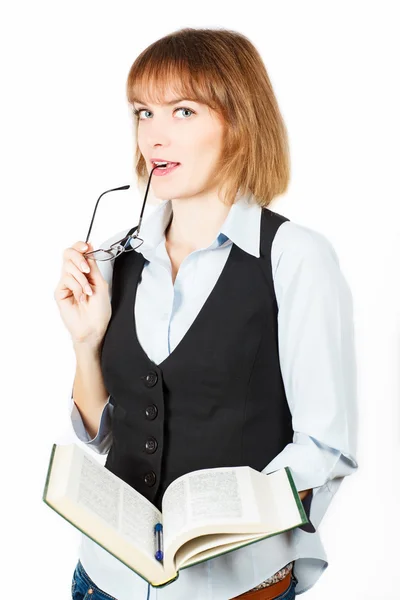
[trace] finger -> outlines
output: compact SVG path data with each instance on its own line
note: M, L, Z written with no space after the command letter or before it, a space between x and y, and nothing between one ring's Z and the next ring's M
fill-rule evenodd
M84 242L76 242L73 246L66 248L63 252L63 260L64 262L68 260L73 260L80 270L84 270L80 267L86 264L86 267L90 269L89 265L84 257L84 252L87 251L89 246Z
M72 246L65 249L64 251L64 255L65 255L71 250L75 250L83 254L83 253L88 251L88 246L89 248L90 244L83 241L77 241L77 242L72 245Z
M90 257L90 255L88 256L86 255L94 250L94 249L92 244L88 242L88 250L83 254L84 258L90 269L90 273L94 279L96 284L97 284L99 280L103 280L103 277L100 270L97 262L96 259Z
M86 259L84 247L86 247L86 252L92 251L92 246L89 242L86 246L83 242L78 242L72 246L66 249L63 254L64 261L63 262L63 272L71 272L69 265L71 261L81 273L86 273L88 279L84 282L93 285L99 285L103 278L95 260L93 259ZM82 288L84 285L82 282Z
M75 279L81 286L81 293L84 293L88 295L93 295L93 290L88 279L76 265L72 260L67 260L64 265L64 269L66 274L71 274Z
M70 274L65 274L61 279L55 291L54 296L56 301L60 301L65 300L73 297L78 304L82 295L82 288L79 282Z

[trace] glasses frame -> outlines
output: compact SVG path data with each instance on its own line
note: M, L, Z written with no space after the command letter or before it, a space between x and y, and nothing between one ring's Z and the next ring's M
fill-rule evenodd
M115 242L107 249L100 248L83 254L84 258L100 261L107 261L118 257L124 252L128 252L138 248L143 244L144 240L138 236L142 222L143 215L148 194L152 175L155 169L168 163L163 163L155 166L151 171L147 185L145 194L139 218L138 225L130 229L126 235L122 239ZM115 188L113 188L102 193L97 200L91 220L85 243L88 243L90 235L93 225L98 205L101 198L106 194L110 192L129 189L131 185L125 185ZM110 256L106 258L96 258L94 255L98 252L110 253ZM139 246L131 247L131 240L140 240ZM115 249L117 250L117 254L115 254Z

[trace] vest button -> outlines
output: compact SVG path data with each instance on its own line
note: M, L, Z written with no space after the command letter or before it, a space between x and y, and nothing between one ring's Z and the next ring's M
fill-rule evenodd
M144 480L147 486L153 486L156 480L156 476L154 472L152 471L151 471L145 475Z
M158 380L158 376L156 372L152 371L150 371L144 378L145 385L148 387L152 387L156 384Z
M152 404L147 407L145 411L146 417L150 420L151 420L155 419L158 413L158 410L156 405Z
M144 446L148 454L153 454L157 449L158 444L156 439L152 437L150 437L146 442Z

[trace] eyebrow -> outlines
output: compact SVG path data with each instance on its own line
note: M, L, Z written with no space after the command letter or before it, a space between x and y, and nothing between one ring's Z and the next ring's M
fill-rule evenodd
M195 102L195 101L188 98L175 98L169 102L165 103L165 105L170 106L179 102L183 100ZM134 98L133 101L134 102L141 104L146 104L146 103L138 99Z

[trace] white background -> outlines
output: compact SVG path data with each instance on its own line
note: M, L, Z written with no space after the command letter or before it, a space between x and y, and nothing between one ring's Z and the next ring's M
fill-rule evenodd
M1 594L5 599L15 597L69 600L70 583L78 555L79 532L43 503L42 494L52 443L68 435L69 419L67 405L76 366L69 335L62 323L53 295L60 273L63 249L86 236L96 199L104 190L129 183L134 187L102 198L93 235L94 243L136 223L142 198L136 188L133 170L133 131L125 97L125 82L131 64L144 48L165 34L182 27L224 27L243 32L255 44L265 61L290 137L292 166L291 185L286 195L275 202L273 209L326 235L337 250L344 273L353 291L358 356L360 425L357 473L344 481L320 527L330 565L313 588L303 596L310 600L372 600L400 597L397 560L399 531L399 375L400 371L399 294L399 67L398 2L336 1L188 2L112 2L70 1L9 2L0 16L1 96L1 254L2 428L1 545L3 549ZM146 215L154 208L148 203Z

